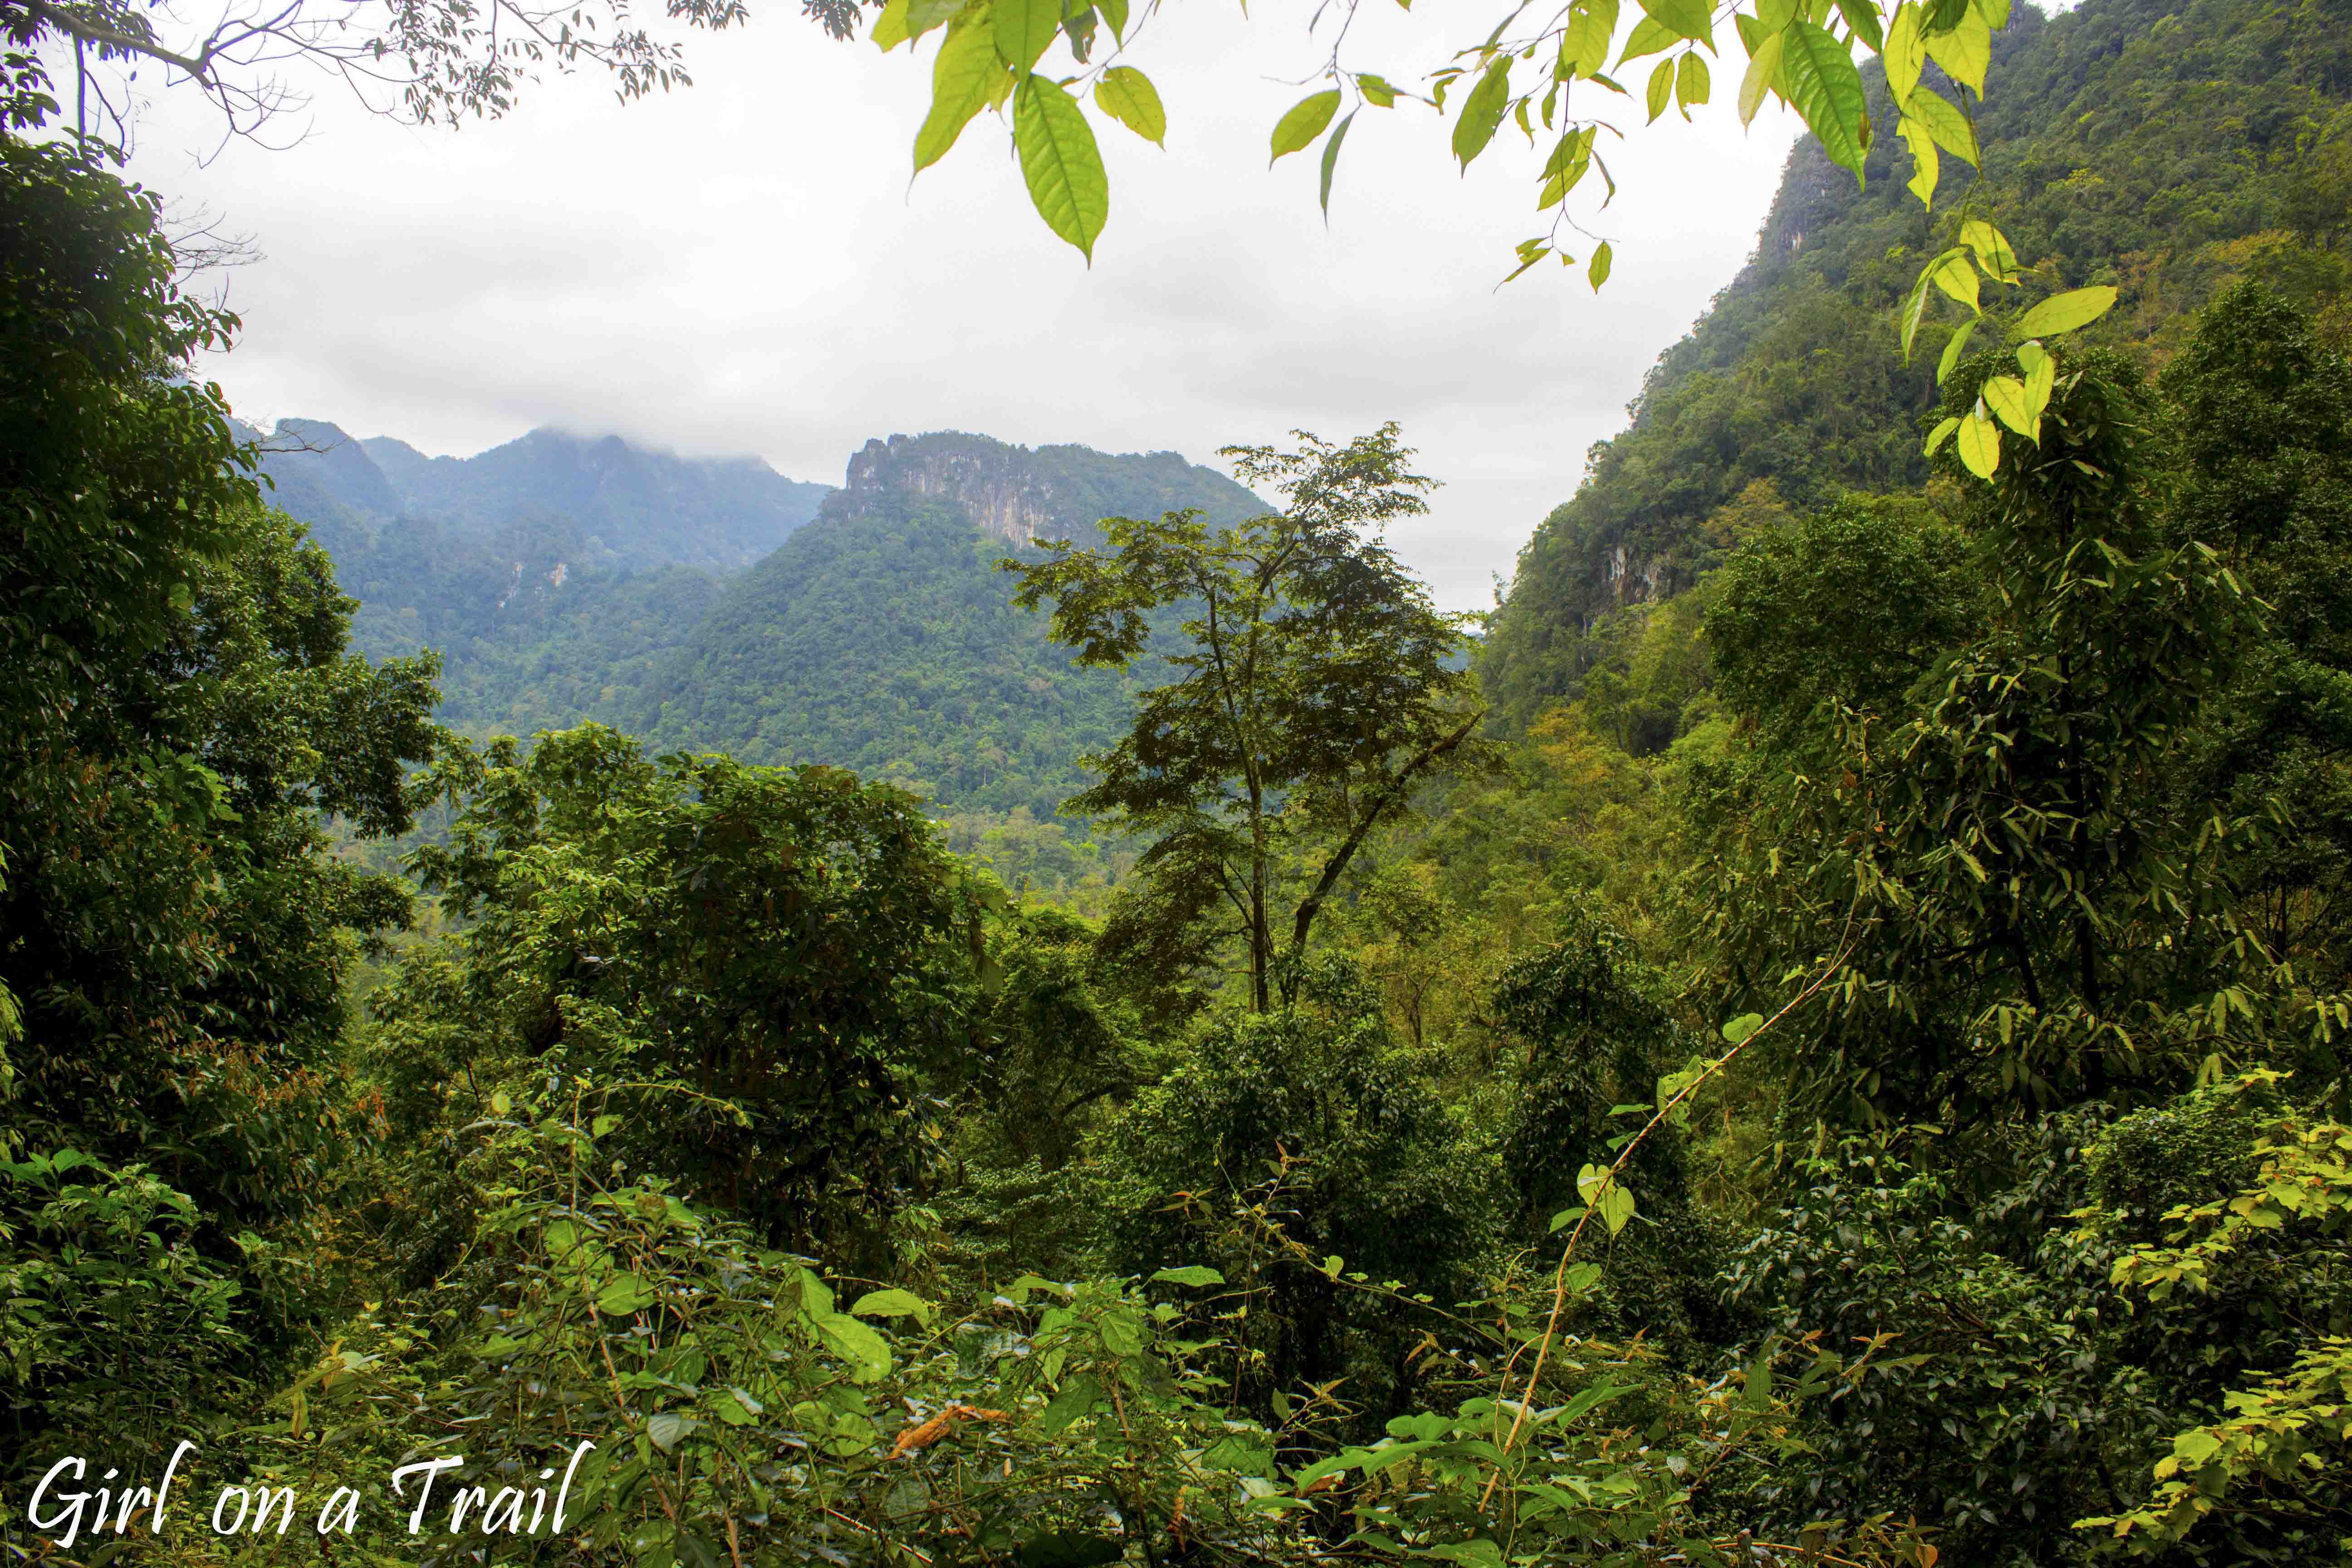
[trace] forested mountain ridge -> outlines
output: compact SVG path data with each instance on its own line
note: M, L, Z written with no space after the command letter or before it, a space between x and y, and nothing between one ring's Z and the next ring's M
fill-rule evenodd
M2157 367L2184 341L2195 311L2235 277L2252 274L2341 324L2352 171L2352 6L2333 0L2089 0L2055 16L2021 5L1993 41L1988 99L1974 110L1985 179L1948 154L1932 216L1906 193L1914 161L1893 134L1876 141L1862 188L1808 137L1794 151L1752 261L1647 376L1625 432L1591 449L1582 484L1523 547L1513 586L1496 616L1482 665L1490 694L1522 725L1546 702L1574 694L1600 651L1586 635L1611 610L1679 592L1721 557L1740 523L1724 510L1761 480L1749 503L1815 507L1844 489L1915 489L1928 477L1917 421L1935 404L1934 364L1956 316L1931 310L1912 364L1900 362L1896 316L1923 257L1948 246L1963 215L1992 217L2033 270L2014 307L2065 288L2113 283L2122 299L2096 333ZM1889 124L1879 66L1864 70L1874 121Z
M631 721L660 749L720 750L754 763L822 761L904 785L952 809L1047 817L1082 784L1076 755L1108 742L1131 707L1131 685L1115 672L1078 669L1047 637L1043 616L1016 610L994 563L1039 537L1091 542L1098 519L1198 508L1221 523L1265 510L1247 489L1171 452L1112 456L1069 445L1029 448L946 431L867 443L814 521L737 581L643 691Z
M278 504L307 523L332 552L346 547L343 530L356 527L372 540L383 524L400 519L433 518L452 537L486 539L516 523L561 517L578 526L590 562L642 569L678 563L718 572L739 570L764 555L813 515L831 487L783 478L756 457L689 458L637 445L616 436L584 437L545 426L468 458L429 457L394 437L355 439L330 422L283 418L261 450Z

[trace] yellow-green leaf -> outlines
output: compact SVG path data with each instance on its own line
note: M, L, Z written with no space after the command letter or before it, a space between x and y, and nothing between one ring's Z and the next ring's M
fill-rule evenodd
M1306 97L1286 112L1277 122L1271 138L1272 155L1269 163L1310 145L1330 122L1339 105L1341 95L1337 88Z
M1091 259L1091 248L1108 219L1108 180L1094 135L1077 101L1064 88L1033 75L1022 81L1014 99L1013 137L1024 180L1037 211L1053 231Z
M1836 0L1838 12L1845 20L1854 35L1874 52L1884 51L1884 40L1881 18L1874 0Z
M1712 45L1711 9L1706 0L1640 0L1643 12L1673 37Z
M1832 163L1858 174L1863 170L1865 149L1864 138L1864 97L1861 79L1847 47L1821 26L1808 20L1796 19L1784 31L1782 70L1788 96Z
M1096 0L1097 7L1117 39L1123 45L1125 31L1129 14L1128 0Z
M2046 409L2054 385L2054 359L2037 342L2029 342L2016 350L2016 358L2024 375L2026 406L2032 416L2037 420Z
M2005 237L1990 224L1979 220L1969 220L1962 225L1959 240L1973 251L1979 266L1987 276L1997 281L2014 284L2019 279L2019 268L2016 258Z
M1981 398L2001 422L2013 430L2038 443L2039 421L2028 411L2026 390L2023 382L2015 377L2001 375L1989 378L1980 390Z
M1154 86L1139 68L1117 65L1105 71L1095 90L1095 101L1103 111L1149 142L1165 146L1166 121L1164 109Z
M1562 41L1559 57L1562 74L1586 80L1606 68L1619 17L1619 0L1578 0L1571 9Z
M1464 101L1452 138L1452 151L1464 169L1488 144L1504 114L1509 100L1508 73L1510 56L1499 56L1480 78Z
M1675 90L1677 107L1684 110L1686 120L1689 107L1705 104L1709 100L1710 75L1706 61L1696 50L1686 52L1682 56L1676 71Z
M1947 417L1938 424L1930 434L1925 447L1925 454L1932 457L1939 448L1959 427L1961 421L1958 417Z
M1920 13L1916 5L1908 0L1898 8L1887 30L1882 54L1890 96L1898 108L1907 110L1923 69L1926 57Z
M1968 86L1981 98L1990 58L1990 30L1984 17L1972 8L1964 11L1958 22L1949 32L1926 32L1924 38L1927 51L1954 81Z
M1386 108L1392 107L1398 95L1394 87L1380 76L1370 73L1360 73L1356 78L1356 83L1365 100L1375 107Z
M1337 162L1340 148L1356 111L1351 111L1348 116L1340 120L1327 140L1319 172L1319 204L1328 224L1329 199Z
M929 1304L909 1292L898 1288L866 1292L848 1309L852 1314L861 1317L893 1317L911 1315L928 1321Z
M962 130L984 104L990 103L994 87L1011 77L997 57L986 6L973 6L961 13L950 22L934 65L932 106L914 142L914 166L917 173L935 163L954 143Z
M1016 72L1025 73L1032 69L1062 26L1063 0L993 0L993 35L998 56Z
M1612 258L1612 246L1603 240L1598 245L1588 264L1588 279L1593 290L1597 293L1606 281L1610 273Z
M908 23L909 0L889 0L874 26L872 37L876 45L886 52L911 37Z
M1977 273L1963 252L1956 249L1947 252L1931 265L1930 279L1945 293L1974 312L1980 312L1979 288Z
M2000 437L1997 426L1980 412L1971 412L1960 423L1956 434L1956 447L1964 465L1980 479L1990 479L1997 468L2000 458Z
M1647 15L1634 24L1619 61L1621 67L1632 60L1672 47L1679 36Z
M1780 71L1783 45L1782 34L1775 33L1762 40L1755 51L1742 80L1738 100L1738 111L1743 126L1751 123L1766 95L1772 88Z
M2070 291L2045 300L2026 312L2009 331L2011 341L2050 336L2078 329L2105 312L2115 302L2117 291L2110 286L2097 286Z
M1659 61L1650 76L1646 92L1648 121L1653 123L1664 113L1671 100L1675 81L1675 67L1674 59L1670 58Z
M1905 107L1905 113L1923 125L1938 146L1975 166L1980 162L1974 132L1966 116L1954 105L1929 88L1921 87L1914 90Z
M1924 206L1931 207L1933 195L1940 176L1940 161L1936 143L1925 125L1906 113L1898 121L1898 132L1913 157L1916 171L1906 186Z
M1961 324L1948 341L1939 359L1936 378L1938 384L1946 381L1958 363L1979 322L1979 318L1972 318Z
M907 14L907 27L910 38L919 39L930 30L948 22L964 7L968 0L910 0Z

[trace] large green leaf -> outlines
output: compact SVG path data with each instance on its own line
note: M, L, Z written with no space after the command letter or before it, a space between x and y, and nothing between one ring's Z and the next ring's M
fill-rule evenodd
M1967 86L1981 98L1990 58L1990 30L1983 16L1971 8L1963 13L1958 25L1948 32L1928 32L1924 36L1927 51L1954 81Z
M1784 29L1782 71L1790 99L1832 163L1860 174L1865 155L1863 127L1866 106L1861 78L1847 48L1819 25L1799 18Z
M1711 8L1705 0L1639 0L1645 14L1673 37L1712 45Z
M1707 103L1711 89L1709 70L1705 60L1695 49L1681 56L1675 77L1675 100L1677 107L1685 111L1686 119L1689 107Z
M1177 1268L1162 1268L1150 1277L1154 1281L1173 1283L1195 1287L1202 1287L1225 1283L1224 1277L1217 1269L1201 1265L1188 1265Z
M1940 177L1940 159L1933 137L1920 121L1906 114L1898 121L1898 132L1913 157L1916 172L1906 186L1924 206L1932 206L1932 199Z
M1939 358L1936 377L1938 385L1947 380L1959 361L1979 323L1979 318L1972 318L1962 323L1948 340Z
M1286 112L1277 122L1271 138L1272 153L1269 163L1310 145L1330 122L1339 105L1341 95L1337 88L1306 97Z
M1932 89L1922 86L1913 92L1905 108L1906 117L1918 121L1938 146L1975 166L1979 163L1979 156L1972 125L1958 108Z
M1837 9L1855 36L1875 53L1884 49L1882 22L1874 0L1836 0Z
M1034 206L1051 229L1091 259L1091 248L1108 219L1108 180L1095 137L1077 101L1063 88L1034 75L1023 80L1015 95L1013 137L1023 173Z
M1646 15L1633 28L1619 61L1620 66L1637 58L1672 47L1679 35Z
M851 1367L853 1380L861 1384L877 1381L888 1373L893 1361L887 1342L870 1326L848 1315L832 1313L814 1320L814 1327L824 1345Z
M1000 57L1017 72L1029 72L1062 27L1063 0L993 0L993 30L995 45Z
M2011 326L2009 335L2012 341L2053 335L2078 329L2105 312L2115 302L2117 291L2111 286L2095 286L2056 295L2034 306Z
M1782 34L1775 33L1764 38L1755 49L1742 81L1738 98L1738 112L1743 125L1751 123L1764 99L1780 76L1784 42Z
M986 5L976 5L958 14L950 25L934 66L933 105L915 137L914 166L917 173L937 163L954 143L963 128L992 98L992 88L1007 74L996 53Z
M1504 115L1509 98L1508 72L1511 57L1502 55L1483 73L1463 103L1452 138L1452 150L1464 170L1490 142Z
M1654 122L1663 114L1670 102L1674 88L1675 65L1672 57L1658 61L1650 77L1646 92L1648 121Z
M2000 437L1997 426L1981 412L1972 412L1961 420L1956 434L1956 447L1964 465L1979 478L1989 479L1997 468L2000 457Z
M2039 420L2037 414L2029 407L2025 384L2017 377L2000 375L1989 378L1984 384L1980 395L1988 407L2010 428L2039 443Z
M1580 79L1588 79L1606 68L1619 16L1619 0L1577 0L1570 12L1560 49L1560 61L1563 73Z
M2000 282L2014 284L2019 280L2019 266L2013 251L2004 235L1993 226L1981 220L1969 220L1962 225L1959 239L1974 252L1979 267L1987 276Z
M1926 58L1920 15L1916 5L1907 2L1899 7L1887 29L1882 54L1890 96L1898 109L1906 109L1919 81Z
M1105 71L1095 90L1096 102L1105 112L1149 142L1164 146L1166 118L1163 105L1151 81L1138 68L1118 65Z
M1970 264L1965 252L1955 249L1945 253L1930 267L1929 275L1935 285L1946 294L1973 311L1980 310L1979 288L1977 271Z
M911 1315L927 1319L930 1308L921 1298L901 1289L885 1289L863 1294L849 1309L852 1314L862 1317L889 1317Z

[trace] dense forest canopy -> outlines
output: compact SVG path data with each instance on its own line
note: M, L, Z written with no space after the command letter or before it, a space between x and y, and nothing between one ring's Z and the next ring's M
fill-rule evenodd
M12 55L0 196L0 1531L28 1562L586 1561L649 1568L925 1563L2007 1564L2331 1563L2352 1557L2352 364L2346 357L2342 17L2322 6L2095 0L2000 31L1976 195L2042 273L2001 301L2007 243L1927 230L1872 149L1858 195L1801 149L1757 264L1662 369L1575 499L1541 531L1475 656L1383 539L1427 486L1400 430L1234 448L1234 483L1183 464L937 435L870 447L815 516L723 583L680 561L612 566L610 606L677 572L706 586L684 644L616 624L538 637L562 681L459 647L507 712L562 711L535 734L487 738L435 721L444 667L430 637L371 658L352 574L388 572L404 518L353 516L332 552L277 509L219 391L180 372L237 323L184 292L159 208L94 139L33 135L57 110L37 61ZM1894 310L1947 239L1991 307L1952 353L1938 324L1904 371ZM1083 859L1049 817L1066 804L1132 846L1115 874L1020 882L964 851ZM2015 333L2010 307L2113 285L2122 302L2079 333ZM1006 816L935 821L947 786Z

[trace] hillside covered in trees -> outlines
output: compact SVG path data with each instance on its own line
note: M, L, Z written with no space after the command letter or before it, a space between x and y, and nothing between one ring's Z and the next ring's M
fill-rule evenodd
M317 440L318 534L279 510L219 392L171 371L236 323L184 290L161 209L92 139L26 136L57 112L36 62L13 61L0 155L0 1533L18 1560L71 1567L495 1561L639 1568L1866 1568L2299 1565L2352 1559L2352 395L2337 227L2290 216L2341 155L2340 15L2323 6L2090 0L2062 17L1972 0L1936 8L1945 58L1980 37L2043 110L2010 136L2081 171L2063 200L1979 189L2058 282L2131 278L2124 307L2087 331L1990 330L1914 381L1871 335L1894 217L1830 194L1801 149L1757 267L1663 365L1631 428L1538 536L1484 648L1385 542L1431 488L1398 427L1231 449L1232 481L1182 462L936 435L879 442L758 562L631 558L581 574L621 597L677 583L672 617L577 619L571 565L614 524L485 510L432 545L418 464ZM952 791L1007 813L994 844L1044 861L1057 767L1118 873L1024 882L936 804ZM360 644L403 599L368 584L442 582L471 647ZM453 565L499 562L557 605L511 645ZM541 704L559 725L523 738L452 728L442 682L475 669L483 720ZM1995 453L1925 437L2000 403ZM1971 290L2014 259L1981 237L1956 253Z

